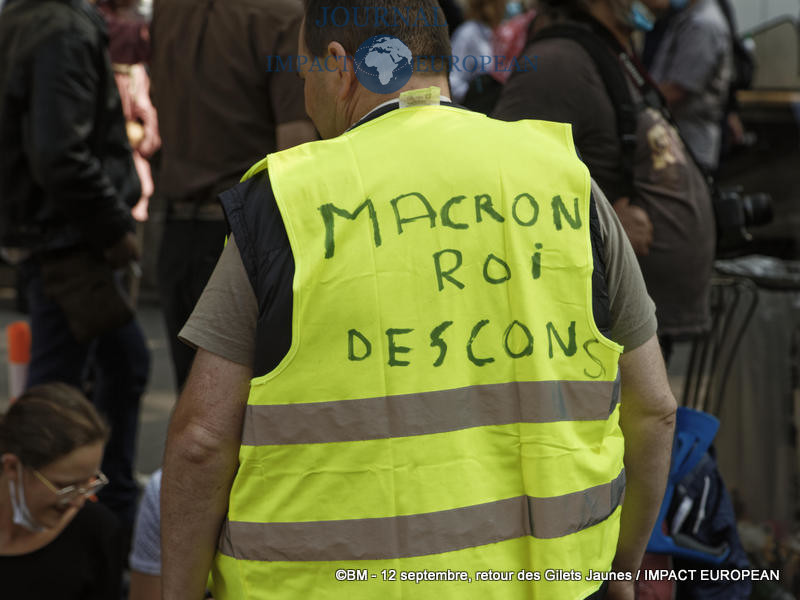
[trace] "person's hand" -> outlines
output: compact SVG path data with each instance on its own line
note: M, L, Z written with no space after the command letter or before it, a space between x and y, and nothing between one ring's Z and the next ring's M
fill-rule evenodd
M744 144L745 140L745 131L744 126L737 112L733 112L728 113L726 120L727 129L733 146L738 146Z
M621 197L612 205L627 235L635 253L641 256L646 256L653 241L653 227L648 215L641 207L630 204L630 200L626 197Z
M115 243L104 251L104 255L106 259L115 269L124 267L132 261L138 260L140 256L140 250L138 242L133 232L128 232Z
M635 581L609 581L609 585L605 596L606 600L635 600Z
M134 219L138 222L146 222L148 219L149 197L142 196L137 203L131 210L131 213Z
M142 142L145 136L145 129L138 121L130 120L126 122L126 132L130 144L133 149L137 149Z

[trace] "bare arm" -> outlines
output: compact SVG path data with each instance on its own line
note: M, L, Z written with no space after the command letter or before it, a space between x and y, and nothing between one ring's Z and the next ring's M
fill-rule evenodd
M659 88L666 101L668 106L671 110L684 101L687 95L687 90L677 83L671 82L665 82L660 84L659 83Z
M618 199L614 202L613 207L626 233L635 253L640 256L645 256L649 254L649 249L652 244L653 238L653 226L646 211L639 206L631 205L629 197L623 197Z
M129 600L159 600L161 597L161 576L157 575L149 575L135 570L131 570L130 575L130 587Z
M316 130L311 122L307 120L298 120L280 124L276 127L276 141L278 150L283 150L307 142L319 139L317 135Z
M613 567L615 571L635 572L640 565L663 498L669 469L675 419L676 403L670 388L657 338L653 336L641 346L623 355L620 360L622 402L620 409L620 423L625 439L626 492L622 511L620 535ZM626 585L609 585L609 599L633 598L633 583Z
M217 544L218 535L226 513L231 485L237 468L242 423L252 372L251 368L243 366L206 351L199 349L184 390L179 400L169 425L163 470L161 500L162 538L162 600L198 600L203 598L208 575Z

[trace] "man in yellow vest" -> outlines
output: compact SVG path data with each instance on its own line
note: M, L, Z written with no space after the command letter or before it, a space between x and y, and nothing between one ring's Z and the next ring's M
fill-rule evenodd
M163 598L201 599L208 577L217 600L284 598L453 598L632 599L634 578L662 498L668 470L675 406L655 336L655 318L635 258L607 202L576 155L568 125L539 122L502 123L452 105L446 95L449 43L440 9L434 0L379 0L364 6L348 0L307 0L297 65L305 82L306 109L324 140L268 156L245 175L242 183L220 196L233 234L200 301L180 336L200 349L170 425L162 486Z

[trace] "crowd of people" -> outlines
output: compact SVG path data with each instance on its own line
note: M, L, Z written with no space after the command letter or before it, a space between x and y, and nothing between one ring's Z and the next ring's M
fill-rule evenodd
M709 290L716 247L711 182L732 122L733 37L728 0L540 0L527 5L501 0L372 0L370 9L428 15L449 27L425 26L400 19L390 31L414 57L504 57L536 69L414 71L401 87L387 91L365 88L357 62L362 44L387 33L377 16L358 23L359 2L344 0L154 0L151 13L133 0L5 0L0 11L0 247L18 269L33 334L27 389L0 421L0 574L14 598L135 600L201 598L209 585L214 598L375 597L374 589L337 581L334 572L369 568L373 578L412 570L563 569L631 574L641 565L668 474L675 405L664 370L675 343L706 335L710 326ZM179 398L170 424L164 463L142 493L134 478L135 440L151 360L131 296L140 272L142 228L157 204L164 213L157 278ZM525 581L505 589L492 585L412 587L416 597L633 599L634 582L626 577L610 581ZM320 25L332 5L354 14L348 26ZM726 598L745 598L750 589L730 588ZM647 34L647 67L639 58Z

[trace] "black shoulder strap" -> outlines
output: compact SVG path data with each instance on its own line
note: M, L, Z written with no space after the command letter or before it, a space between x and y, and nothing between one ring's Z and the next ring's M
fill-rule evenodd
M552 25L542 30L529 39L528 44L551 38L568 38L580 44L595 63L615 111L619 138L621 142L621 166L624 176L624 193L631 197L633 193L633 170L636 146L637 110L627 84L626 77L619 60L606 42L598 37L589 26L582 23Z
M743 89L750 89L752 85L755 69L754 58L744 45L741 37L738 33L735 16L732 7L727 0L717 0L717 3L726 20L731 38L734 68L734 79L731 84L729 92L729 110L735 103L735 91Z

